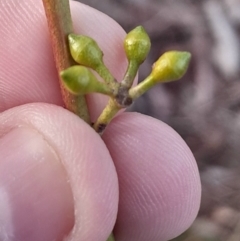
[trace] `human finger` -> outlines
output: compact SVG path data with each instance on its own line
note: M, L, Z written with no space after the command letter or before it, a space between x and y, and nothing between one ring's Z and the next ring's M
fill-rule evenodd
M0 240L23 241L50 241L55 240L82 241L86 240L93 241L105 241L112 229L116 218L118 199L118 184L114 165L107 149L100 137L84 122L76 116L60 107L47 104L28 104L8 110L0 114L0 228Z
M63 105L58 82L58 74L55 67L46 18L41 0L23 0L19 1L11 0L0 0L0 17L1 25L0 32L1 36L0 41L0 56L1 54L0 69L1 74L0 81L0 112L15 106L27 103L36 102L45 102L59 105ZM123 41L125 33L121 27L112 19L106 15L90 7L75 1L71 1L71 8L74 25L76 33L87 35L94 38L99 44L104 53L104 60L112 73L119 80L123 77L127 64L123 48ZM107 98L103 95L95 94L89 97L88 102L93 120L97 118L107 102Z
M103 138L112 156L117 171L119 182L119 190L120 194L118 215L114 233L117 241L144 241L148 240L155 241L165 241L173 238L177 236L188 228L196 217L199 207L201 190L199 174L196 162L189 148L178 134L170 127L162 122L151 117L135 113L124 113L115 118L104 133Z

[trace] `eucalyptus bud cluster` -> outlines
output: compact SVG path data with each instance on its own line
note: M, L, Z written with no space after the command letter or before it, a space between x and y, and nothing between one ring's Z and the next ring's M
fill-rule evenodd
M131 87L140 65L142 64L147 57L151 47L151 42L149 37L145 30L142 26L138 26L127 34L124 40L123 46L128 60L128 66L122 81L118 84L117 82L103 62L103 53L96 41L89 37L82 35L70 34L68 37L69 46L72 57L78 65L73 66L61 72L60 75L66 88L72 93L78 95L82 95L95 92L104 94L116 99L116 101L126 99L133 100L137 98L157 83L173 81L182 77L185 73L188 67L191 56L190 52L172 51L164 53L153 65L151 73L140 83L136 86L132 88ZM91 69L97 72L105 82L100 82L91 71Z

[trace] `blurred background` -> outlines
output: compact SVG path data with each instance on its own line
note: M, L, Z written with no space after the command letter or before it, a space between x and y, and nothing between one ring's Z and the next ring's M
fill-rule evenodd
M91 6L105 13L114 19L128 32L138 25L143 25L149 34L152 42L152 48L148 58L140 69L139 80L144 79L150 72L151 66L162 53L168 50L185 50L192 53L192 59L190 67L187 73L181 81L159 85L143 96L132 106L131 110L140 112L162 120L174 128L187 143L194 154L199 167L202 184L202 201L199 215L189 230L173 241L240 241L240 70L240 0L101 0L78 0L81 2Z

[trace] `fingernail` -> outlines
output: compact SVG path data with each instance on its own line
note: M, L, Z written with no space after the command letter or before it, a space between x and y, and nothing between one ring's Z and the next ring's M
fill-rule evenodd
M72 193L65 170L62 165L56 152L44 138L44 137L35 130L27 127L21 127L12 130L0 139L0 240L9 241L45 241L62 240L72 229L74 222L74 210Z

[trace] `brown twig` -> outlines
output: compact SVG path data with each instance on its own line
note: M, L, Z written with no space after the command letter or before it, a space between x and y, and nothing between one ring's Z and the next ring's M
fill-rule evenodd
M44 6L49 28L50 36L52 42L53 52L55 60L58 73L63 70L75 64L76 64L72 58L69 51L68 42L67 38L68 34L73 33L73 29L71 15L70 13L69 0L42 0ZM76 114L88 123L90 123L90 119L87 106L86 101L84 96L77 96L73 95L67 91L64 87L59 76L60 82L61 90L63 98L66 108Z

